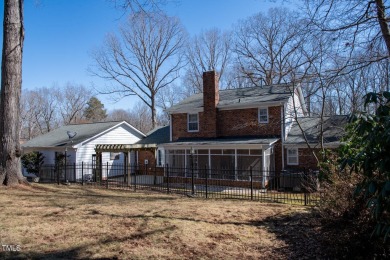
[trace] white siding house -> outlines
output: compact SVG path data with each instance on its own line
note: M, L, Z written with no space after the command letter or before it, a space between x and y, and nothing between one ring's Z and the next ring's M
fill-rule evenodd
M66 164L85 165L84 174L90 174L89 171L92 171L92 165L94 162L95 151L96 145L102 145L129 144L133 144L144 138L144 134L123 120L122 122L108 122L68 125L60 128L53 131L37 137L27 142L22 145L23 153L35 151L41 152L44 157L44 165L55 165L57 154L66 155ZM113 154L109 152L102 153L101 161L102 165L109 166L109 172L114 164L134 163L134 155L130 153L126 156L122 153L117 154ZM76 134L71 140L67 132L75 132ZM77 172L76 179L81 178L81 173ZM125 158L129 159L125 163ZM106 177L104 173L102 177Z

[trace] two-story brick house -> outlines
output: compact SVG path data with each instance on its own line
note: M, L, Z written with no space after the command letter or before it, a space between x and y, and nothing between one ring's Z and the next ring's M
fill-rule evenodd
M259 87L219 90L217 77L215 71L210 71L203 74L203 93L196 94L171 107L168 111L170 115L170 142L160 145L159 149L165 153L165 164L175 167L186 168L192 166L196 168L245 170L250 167L254 170L276 172L286 169L297 167L316 168L317 164L303 140L303 134L298 134L300 130L294 120L296 114L302 122L301 127L309 131L307 139L314 148L318 143L318 136L313 129L313 125L318 124L318 120L307 116L307 112L302 92L300 87L286 84ZM332 147L337 146L340 134L331 127L345 123L346 117L341 117L337 121L329 119L322 130L330 134L323 144L331 143Z

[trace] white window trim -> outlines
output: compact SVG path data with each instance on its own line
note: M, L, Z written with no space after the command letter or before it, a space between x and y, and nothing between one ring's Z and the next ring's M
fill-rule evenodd
M286 155L287 161L287 165L299 165L299 153L298 148L294 147L290 148L286 148ZM293 163L292 164L289 160L290 157L291 159L291 156L289 156L289 150L295 150L296 152L296 164L295 162Z
M165 153L164 149L160 149L160 148L156 150L157 154L156 158L157 158L156 162L157 166L161 167L165 165Z
M269 114L268 107L259 107L258 110L258 122L261 124L265 124L269 122ZM260 110L266 110L267 112L267 120L265 121L260 121Z
M187 116L187 131L190 132L199 132L199 113L188 113ZM189 120L189 116L192 115L197 115L197 130L190 130L189 127L189 122L190 124Z

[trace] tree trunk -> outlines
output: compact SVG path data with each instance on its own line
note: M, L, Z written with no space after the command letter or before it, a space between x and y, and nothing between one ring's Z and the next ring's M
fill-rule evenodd
M23 0L5 0L4 5L3 40L2 65L1 93L0 110L0 135L1 139L0 150L0 185L6 185L11 186L26 182L21 172L21 165L20 160L21 152L19 140L20 135L19 131L20 127L20 101L22 77L22 55L24 35L23 20Z
M388 54L390 57L390 31L388 25L387 18L385 12L385 7L383 1L384 0L375 0L377 11L378 20L381 30L381 32L387 48Z
M155 104L155 95L153 92L151 95L151 109L152 115L151 113L152 121L152 129L154 129L157 125L157 114Z

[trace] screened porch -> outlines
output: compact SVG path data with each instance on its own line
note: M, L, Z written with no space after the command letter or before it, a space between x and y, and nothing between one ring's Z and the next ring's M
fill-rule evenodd
M168 146L164 147L165 151L165 163L171 170L170 174L174 176L183 177L189 177L202 178L236 180L249 180L251 175L257 176L257 181L265 182L268 180L261 176L269 176L273 174L275 169L274 148L272 144L262 145L237 145L213 146L197 145L193 142L192 146L181 147L177 146Z

